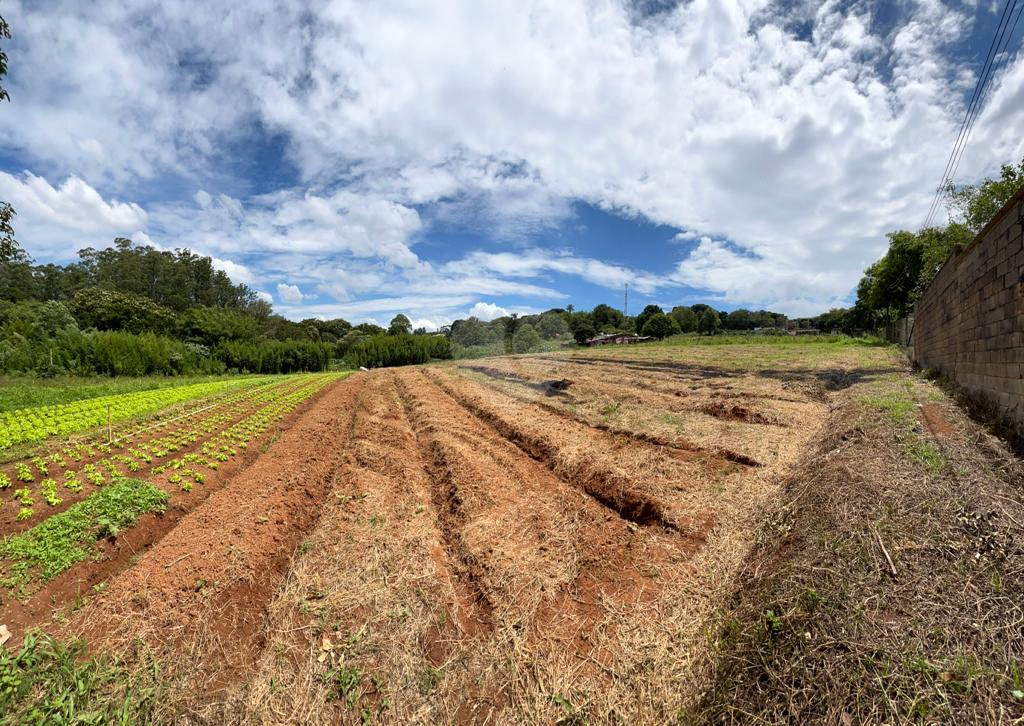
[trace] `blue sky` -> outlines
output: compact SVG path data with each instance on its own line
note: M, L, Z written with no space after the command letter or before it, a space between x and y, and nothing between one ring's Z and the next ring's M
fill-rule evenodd
M1003 6L978 2L770 2L763 0L560 0L556 2L255 1L231 9L224 3L0 1L15 37L7 43L11 103L0 106L0 198L15 204L18 241L40 262L73 260L79 247L107 245L118 235L166 249L189 246L253 288L293 320L313 316L385 323L399 311L428 328L473 314L486 317L572 305L622 304L623 284L630 286L630 306L709 303L721 309L766 307L798 317L846 304L864 268L885 251L885 232L922 224ZM1024 64L1018 50L1022 24L1000 65L958 173L958 182L974 181L1024 156Z

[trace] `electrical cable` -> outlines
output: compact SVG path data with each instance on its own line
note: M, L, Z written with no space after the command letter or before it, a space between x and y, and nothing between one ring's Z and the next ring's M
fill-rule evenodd
M1010 19L1017 7L1019 0L1006 0L1003 10L975 88L968 106L953 148L948 159L924 224L927 228L940 206L948 183L955 172L953 170L958 163L974 122L980 110L987 83L991 77L995 61L1000 52L999 48L1006 34ZM1017 21L1021 17L1018 12Z

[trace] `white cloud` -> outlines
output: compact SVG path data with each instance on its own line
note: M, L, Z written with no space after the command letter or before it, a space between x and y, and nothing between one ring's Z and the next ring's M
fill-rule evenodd
M277 297L287 304L294 305L301 303L304 297L298 286L289 284L279 283L277 286Z
M459 260L449 263L442 268L443 272L469 274L492 273L509 277L534 277L547 273L557 273L579 277L588 282L611 289L621 289L625 283L630 283L637 291L649 292L666 283L648 273L635 271L623 266L610 264L596 259L578 257L570 253L549 251L534 248L510 252L492 253L474 252Z
M235 285L241 283L248 285L253 285L256 281L256 276L247 266L227 260L216 258L215 257L210 259L214 268L224 271Z
M139 204L104 199L97 190L79 178L72 176L55 187L42 177L26 172L20 177L0 171L0 199L12 204L17 214L14 224L17 237L20 241L33 240L28 251L35 256L40 254L48 259L72 259L76 250L84 246L108 245L118 236L132 237L147 222L147 213Z
M429 332L435 332L445 325L449 325L452 321L452 319L438 319L418 318L411 320L412 329L415 330L422 328Z
M5 172L0 172L0 196L14 205L16 209L39 220L73 230L85 232L137 229L146 223L147 214L139 204L107 201L91 186L77 177L71 176L55 188L44 178L26 171L21 179Z
M274 302L273 296L268 292L257 290L256 289L255 293L258 298L268 303L269 304L273 304Z
M502 307L492 303L482 302L476 302L469 311L469 317L475 317L486 322L509 315L509 311Z
M0 176L0 194L16 203L20 237L32 253L60 257L69 245L104 243L139 230L168 246L186 246L251 271L255 285L283 278L306 289L355 306L370 295L431 297L437 289L454 290L471 301L484 294L558 298L544 277L567 274L613 290L628 281L639 292L663 291L666 285L705 285L736 304L762 304L792 312L840 300L885 245L884 232L921 223L957 132L973 77L970 67L954 63L946 45L970 37L974 12L932 0L908 0L895 27L874 35L870 4L796 3L784 10L765 0L693 0L646 19L626 0L478 4L471 0L405 5L339 0L315 6L254 0L245 13L213 3L199 7L179 1L13 4L5 13L15 31L9 85L16 113L0 114L1 137L41 175ZM668 279L601 260L585 249L562 253L538 248L537 236L570 218L574 201L686 230L676 240L696 241L696 231L733 244L703 243L685 260L682 248L666 243L666 268L680 266ZM1024 102L1024 60L1017 54L996 77L960 169L961 179L975 179L1024 154L1017 111ZM420 244L434 223L468 228L524 247L507 253L477 252L449 264L433 264L429 245ZM252 195L248 186L268 171L248 169L252 130L284 140L284 154L267 163L292 172L274 193ZM189 189L180 202L120 203L166 178ZM814 29L800 38L786 28L806 22ZM440 308L422 316L441 319Z
M722 302L735 306L746 305L760 307L784 308L791 315L815 315L826 309L843 305L841 297L834 291L841 289L842 281L835 272L809 272L777 261L740 253L721 242L704 237L685 260L680 262L671 277L673 281L715 293Z

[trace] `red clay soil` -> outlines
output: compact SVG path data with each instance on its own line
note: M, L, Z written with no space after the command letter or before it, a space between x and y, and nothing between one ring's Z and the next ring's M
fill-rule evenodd
M761 413L739 405L730 406L719 401L715 401L701 407L701 412L719 419L729 421L739 421L747 423L770 425L781 425Z
M230 459L214 471L207 472L204 484L195 486L192 492L185 492L176 486L157 481L156 486L164 486L170 495L166 513L142 515L134 526L123 531L115 538L109 538L100 543L97 555L76 564L21 602L6 594L0 595L0 621L8 626L15 638L20 638L28 628L45 626L55 613L80 604L84 598L94 594L94 588L129 566L132 560L171 531L185 515L199 507L206 499L248 468L259 458L261 445L272 437L277 429L286 429L297 421L326 394L322 390L305 401L274 428L266 432L238 456ZM178 455L202 446L203 439L187 450L179 449ZM79 500L89 494L92 484L86 484ZM144 478L151 465L132 476ZM228 422L220 431L232 424Z
M472 584L471 606L485 629L466 634L479 637L515 623L524 623L535 656L543 657L551 651L575 655L583 671L597 676L613 655L595 646L598 627L609 635L615 626L608 623L607 603L628 607L654 598L661 587L648 573L682 552L692 553L699 542L656 527L637 532L635 525L597 500L582 496L576 487L559 479L542 463L530 457L444 391L428 383L420 372L404 371L395 376L398 389L434 483L433 501L448 558ZM551 533L572 531L572 546L577 558L577 575L546 593L537 575L551 568L550 578L557 581L558 543L549 539ZM490 717L501 711L511 694L491 693L481 700L480 694L468 694L469 701L491 703ZM456 721L477 722L486 714L460 709ZM489 536L466 537L465 527L490 529ZM539 598L530 591L540 586L540 606L531 615L529 603Z
M921 418L925 426L934 436L942 438L948 438L955 435L955 430L951 424L940 406L933 403L926 403L921 405Z
M315 522L339 463L355 402L366 378L360 375L329 385L316 404L286 428L278 441L241 475L236 476L185 517L134 565L110 581L104 592L75 614L65 631L84 636L96 645L123 644L139 637L157 650L168 645L186 648L197 637L223 641L229 647L210 650L204 663L206 672L196 676L196 687L213 691L227 684L238 670L245 670L261 647L263 615L297 545Z
M669 514L664 501L648 491L646 486L630 480L616 471L614 466L616 453L625 450L636 451L646 447L653 455L675 459L679 457L659 446L646 444L630 436L622 436L598 430L588 424L553 416L541 408L518 409L515 415L502 413L482 396L484 389L468 381L457 389L435 373L422 373L423 379L430 381L502 436L513 442L533 459L543 462L553 470L558 470L558 450L569 442L586 442L595 454L594 460L579 463L577 470L565 478L620 516L642 526L660 526L692 538L696 547L701 545L706 531L713 526L713 514L709 512ZM738 469L737 463L708 454L698 461L679 461L680 466L689 464L722 474ZM487 389L486 394L496 400L517 400L493 389Z
M723 469L730 469L728 462L751 467L761 467L761 463L744 454L725 449L708 450L681 436L670 438L645 432L621 428L602 422L595 423L567 408L534 398L517 396L507 393L517 399L553 414L616 437L630 439L659 447L668 455L681 460L698 460ZM464 369L479 372L482 369L469 366L459 366Z

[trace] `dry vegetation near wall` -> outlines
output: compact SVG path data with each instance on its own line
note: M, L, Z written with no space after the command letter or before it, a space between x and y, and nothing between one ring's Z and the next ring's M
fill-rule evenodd
M825 430L783 492L773 515L759 532L757 546L742 571L717 631L717 658L709 668L714 686L689 716L694 722L747 724L970 723L1018 723L1024 716L1024 539L1024 506L1021 501L1024 468L1002 444L969 420L938 388L924 381L906 377L874 382L836 405Z

